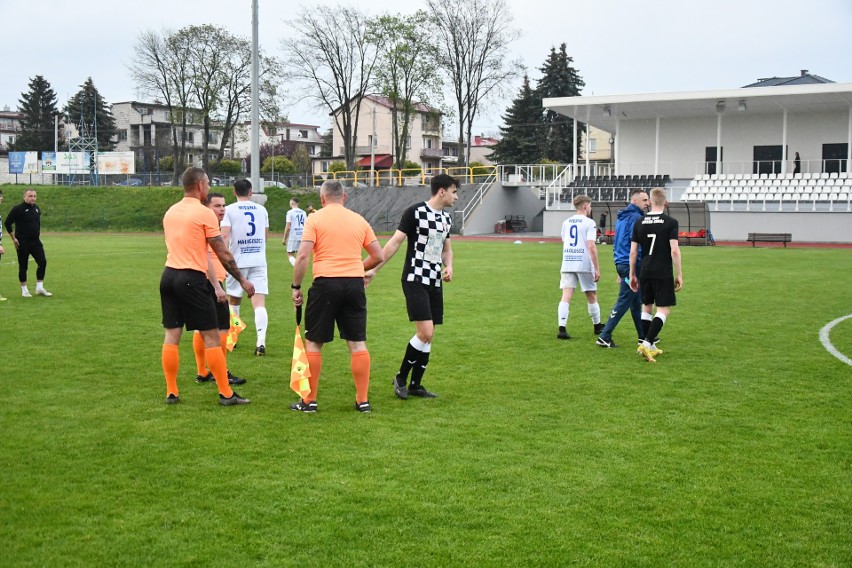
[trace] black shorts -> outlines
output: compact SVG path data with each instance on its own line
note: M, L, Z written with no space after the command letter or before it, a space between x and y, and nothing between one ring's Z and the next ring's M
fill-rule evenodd
M160 283L160 290L163 327L169 329L185 327L189 330L207 331L218 328L215 294L212 287L205 274L199 271L186 269L180 270L167 267L163 272Z
M229 304L227 300L223 303L216 301L215 296L215 290L213 294L216 310L218 326L219 331L226 331L230 328L231 322Z
M676 305L676 295L674 289L674 279L670 277L668 278L642 278L640 281L640 291L642 303L646 305L654 304L658 307L668 307Z
M334 326L336 322L341 338L350 341L366 341L367 303L363 278L357 277L327 278L321 277L314 280L309 290L305 314L305 338L316 343L328 343L334 340Z
M402 281L402 287L406 301L407 310L410 321L432 321L434 325L439 325L443 323L443 304L442 287L431 286L417 282Z

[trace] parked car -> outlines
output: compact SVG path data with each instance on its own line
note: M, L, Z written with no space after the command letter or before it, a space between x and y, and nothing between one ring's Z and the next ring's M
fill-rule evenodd
M114 185L119 186L142 186L143 184L142 180L138 178L129 178L123 181L115 183Z
M266 187L287 188L288 187L285 183L278 181L268 181L264 180L263 182L263 186Z
M214 177L210 179L210 186L223 186L224 184L222 178Z

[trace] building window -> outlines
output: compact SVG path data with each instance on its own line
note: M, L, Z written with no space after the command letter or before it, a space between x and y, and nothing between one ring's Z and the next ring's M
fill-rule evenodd
M308 148L308 152L310 156L315 156L317 152L316 150L317 150L316 146L312 145L309 145Z
M327 161L322 161L321 164L321 171L324 173L329 171L329 162Z
M307 140L308 138L308 131L306 130L299 130L299 138L303 140Z
M588 141L588 151L591 155L591 153L596 153L597 151L597 144L598 140L595 138L590 138Z
M118 142L127 141L128 135L127 130L119 130L118 133Z
M218 144L218 134L211 132L209 133L208 134L208 143L213 144Z

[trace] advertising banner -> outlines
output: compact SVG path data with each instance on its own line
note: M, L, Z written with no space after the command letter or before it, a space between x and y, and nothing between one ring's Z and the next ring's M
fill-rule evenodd
M99 152L97 161L98 173L101 175L108 175L121 174L126 175L135 173L135 156L133 152Z
M42 173L56 173L56 152L41 152L42 160Z
M57 154L56 165L56 173L63 174L88 174L90 170L90 152L66 152L64 151Z
M9 152L9 174L38 174L38 152Z

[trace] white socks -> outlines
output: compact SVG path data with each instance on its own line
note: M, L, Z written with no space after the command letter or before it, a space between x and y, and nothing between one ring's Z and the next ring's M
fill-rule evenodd
M588 312L592 320L593 324L600 324L600 309L599 304L596 302L592 304L588 304Z
M566 327L569 314L569 303L560 301L558 308L558 327Z
M257 332L257 346L265 345L266 332L268 324L268 314L265 307L260 307L255 310L255 325Z

